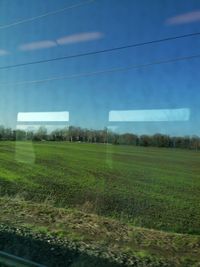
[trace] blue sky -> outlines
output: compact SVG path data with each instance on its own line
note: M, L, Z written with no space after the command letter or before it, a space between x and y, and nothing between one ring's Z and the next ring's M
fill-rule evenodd
M118 127L118 131L129 131L139 133L151 133L159 132L174 135L200 134L200 110L199 106L200 98L200 59L195 59L134 70L54 81L38 84L30 84L18 85L14 82L44 79L59 76L83 73L147 63L159 60L167 60L172 58L200 54L200 37L197 36L163 43L149 45L108 53L54 62L28 66L4 70L0 70L0 88L1 92L0 105L0 124L12 127L16 126L18 112L44 112L69 111L71 125L93 128L102 128L106 126ZM0 19L0 67L3 66L93 51L190 33L199 32L200 20L200 1L158 0L147 1L119 0L100 0L92 1L78 0L43 1L37 0L1 0ZM117 123L109 122L109 111L113 110L178 109L187 107L190 111L190 121L174 122L123 122ZM66 10L58 14L53 15L5 28L1 27L16 21L34 17L69 6L69 7L80 3L86 3L84 5Z

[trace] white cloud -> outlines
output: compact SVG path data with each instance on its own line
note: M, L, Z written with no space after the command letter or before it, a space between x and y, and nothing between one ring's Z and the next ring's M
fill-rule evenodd
M200 21L200 11L198 10L196 11L194 11L182 14L169 18L166 20L166 24L171 25L185 24L194 22L199 21Z
M42 41L28 43L22 44L19 46L19 50L24 51L30 51L34 50L45 49L55 47L59 45L64 45L76 43L83 42L91 41L103 38L103 34L99 32L87 32L83 33L80 33L66 36L58 38L57 40L40 40ZM1 56L1 52L0 54Z
M103 38L103 34L99 32L84 32L86 33L81 33L65 36L58 39L57 38L57 43L60 45L65 45L75 43L91 41Z
M41 41L35 42L23 44L19 46L19 49L23 51L27 51L36 50L49 48L57 46L56 42L54 41L48 40L45 40Z
M9 53L7 50L1 49L0 50L0 56L8 55Z

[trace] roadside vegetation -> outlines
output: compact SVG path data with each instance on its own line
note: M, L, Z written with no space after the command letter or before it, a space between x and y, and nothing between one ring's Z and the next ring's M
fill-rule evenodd
M0 199L1 218L0 219L0 236L2 230L11 231L18 235L39 239L47 240L51 245L51 249L54 250L54 245L62 243L62 247L67 244L68 248L81 252L85 252L91 256L101 259L105 259L109 262L119 264L119 266L150 266L154 267L193 266L199 266L200 250L200 236L192 235L169 233L154 230L135 227L122 223L116 220L83 212L73 209L56 208L47 202L43 204L38 204L25 201L17 197L13 198L5 197ZM81 265L76 266L85 266L81 259ZM98 266L98 262L93 266Z

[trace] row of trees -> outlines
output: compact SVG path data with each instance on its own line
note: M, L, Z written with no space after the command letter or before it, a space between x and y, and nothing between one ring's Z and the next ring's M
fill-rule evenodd
M122 134L116 133L106 128L102 130L97 130L85 129L78 127L71 126L61 129L54 130L49 133L45 127L41 127L36 131L13 130L10 128L5 128L2 126L0 126L0 140L10 140L14 141L19 140L45 141L64 141L77 142L100 143L118 144L129 145L142 146L149 147L147 146L160 147L179 148L183 148L199 150L200 148L200 137L196 136L173 137L168 135L161 134L147 135L138 135L130 133L124 133Z

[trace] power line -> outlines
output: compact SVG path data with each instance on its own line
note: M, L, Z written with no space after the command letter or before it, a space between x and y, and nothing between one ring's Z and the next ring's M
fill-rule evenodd
M167 60L163 60L155 61L150 63L135 65L133 65L125 67L117 68L113 68L105 70L97 71L93 72L89 72L77 74L69 75L57 76L49 78L38 80L23 81L19 82L5 83L0 84L0 86L6 86L31 84L35 84L48 82L53 81L64 80L74 78L85 77L89 76L106 74L108 73L123 72L131 70L136 69L144 68L156 65L160 65L165 64L177 62L188 60L191 60L200 58L200 54L196 54L198 55L193 55L189 56L179 57Z
M1 65L0 70L2 70L20 67L31 65L46 63L56 61L64 60L81 57L93 55L110 52L117 51L130 48L143 46L146 45L164 42L178 39L196 36L200 35L200 32L195 32L197 33L193 33L182 35L155 40L144 42L132 44L124 46L117 47L101 50L90 52L83 53L71 55L60 57L35 61L23 63L16 64L12 65L2 66Z
M17 25L27 23L25 22L30 22L35 20L44 18L45 17L57 14L65 11L71 9L83 6L95 1L96 0L89 0L87 1L70 6L64 7L60 9L53 11L49 12L33 17L16 21L9 24L1 25L0 26L0 30L9 28Z

